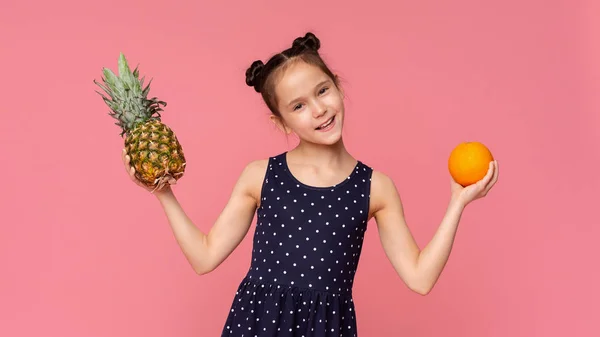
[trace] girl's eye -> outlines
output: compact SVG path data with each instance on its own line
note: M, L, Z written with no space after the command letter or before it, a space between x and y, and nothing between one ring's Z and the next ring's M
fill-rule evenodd
M328 89L328 87L323 87L325 88L320 89L319 94L321 94L325 93Z
M293 110L295 111L299 109L300 107L301 109L301 104L296 104L298 105L294 106Z

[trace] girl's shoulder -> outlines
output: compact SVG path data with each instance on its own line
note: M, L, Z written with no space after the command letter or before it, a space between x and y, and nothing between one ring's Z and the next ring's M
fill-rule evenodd
M268 157L251 160L244 166L236 184L236 188L242 189L244 194L250 196L256 200L257 205L260 205L260 200L262 192L263 183L271 157Z
M396 183L390 175L380 170L373 169L371 177L370 196L370 213L374 215L378 211L386 207L390 203L398 203L400 200L400 195Z

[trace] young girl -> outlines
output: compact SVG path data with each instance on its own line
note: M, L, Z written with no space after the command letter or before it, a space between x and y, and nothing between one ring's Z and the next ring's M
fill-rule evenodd
M345 147L342 136L345 114L342 89L336 75L331 72L318 53L320 42L312 32L295 39L291 47L274 56L266 63L256 60L246 72L246 83L260 93L272 113L271 120L286 134L295 133L300 139L298 147L269 158L249 163L240 176L224 209L207 235L200 231L187 216L169 187L154 192L165 211L177 241L190 264L199 275L216 269L240 243L248 231L255 213L257 217L250 268L239 286L221 336L357 337L357 321L352 298L353 282L368 221L375 218L385 252L401 279L412 290L425 296L433 288L448 259L462 212L470 202L486 195L498 179L497 163L491 162L487 175L480 182L464 188L451 180L451 197L445 216L432 240L423 250L419 249L404 220L402 204L394 183L389 177L354 158ZM124 151L123 159L131 179L137 183L128 157Z

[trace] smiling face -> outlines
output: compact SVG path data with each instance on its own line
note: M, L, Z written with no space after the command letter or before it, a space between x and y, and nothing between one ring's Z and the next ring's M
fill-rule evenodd
M295 133L302 141L322 145L332 145L341 139L344 116L343 94L332 78L331 78L319 68L301 61L293 63L282 72L277 80L275 87L275 96L277 100L277 107L281 116L272 115L272 120L286 133Z

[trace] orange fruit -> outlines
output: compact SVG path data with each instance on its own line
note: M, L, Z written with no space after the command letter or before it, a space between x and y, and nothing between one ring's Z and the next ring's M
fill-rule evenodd
M479 142L463 142L456 146L452 151L448 160L448 168L452 177L456 182L464 187L472 184L482 179L486 175L489 168L489 163L494 160L491 152L485 145Z

